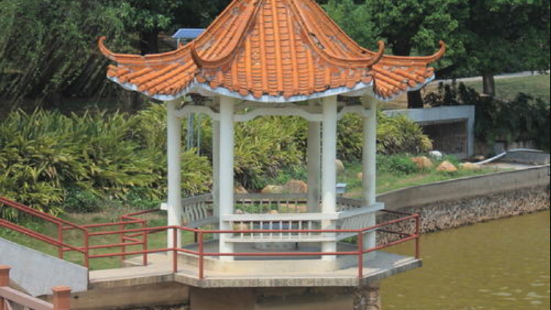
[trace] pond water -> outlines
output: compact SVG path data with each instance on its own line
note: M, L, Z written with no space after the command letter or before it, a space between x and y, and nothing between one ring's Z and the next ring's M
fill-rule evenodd
M424 268L388 279L383 282L383 309L405 310L550 310L550 250L551 237L550 212L535 214L476 225L455 230L424 236L422 242L423 257L425 264ZM411 246L396 249L404 254L411 254Z

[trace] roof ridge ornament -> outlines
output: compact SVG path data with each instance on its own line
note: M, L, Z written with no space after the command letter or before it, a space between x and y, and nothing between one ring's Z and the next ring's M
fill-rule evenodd
M243 29L238 32L238 37L234 38L229 42L231 46L225 54L214 59L205 59L200 57L197 51L197 43L200 38L193 41L191 45L192 51L191 51L194 62L201 68L214 69L221 67L236 56L238 49L242 44L246 36L255 24L255 18L261 10L263 3L267 0L255 0L252 6L248 7L246 10L250 11L247 17L246 23L238 25Z
M386 44L384 41L380 40L379 42L378 40L378 45L379 49L372 62L368 67L372 67L381 61L384 57L386 49Z

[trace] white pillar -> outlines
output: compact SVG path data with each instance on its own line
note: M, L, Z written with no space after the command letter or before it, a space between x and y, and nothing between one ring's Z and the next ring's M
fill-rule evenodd
M219 217L220 213L220 122L216 120L213 120L212 129L213 130L212 137L212 143L213 147L212 151L213 165L213 190L214 212L214 216Z
M235 99L227 97L221 97L220 102L220 150L219 163L220 161L219 174L220 192L219 197L220 201L219 205L220 215L220 230L231 230L233 227L228 223L222 220L225 215L232 215L234 212L234 123ZM233 244L225 241L229 236L224 235L220 235L220 253L234 253ZM221 261L233 261L234 257L221 257Z
M181 171L182 121L176 114L180 102L176 100L168 103L167 108L167 131L168 135L167 140L168 185L168 222L169 226L181 226L183 213L182 206ZM171 230L168 234L168 247L174 247L173 231ZM181 234L179 234L176 246L181 246Z
M364 134L363 157L363 197L365 206L372 206L377 202L376 189L376 172L377 167L376 163L377 157L377 104L375 98L369 98L368 103L369 113L368 117L364 117L363 134ZM366 249L376 247L376 233L367 233L364 238L364 248ZM369 222L369 226L373 226L376 225L376 213L373 213L370 217Z
M336 191L337 173L336 161L337 159L337 130L338 112L337 97L335 96L323 99L323 140L322 173L322 213L337 213L337 195ZM326 242L322 244L323 252L337 252L337 242ZM323 225L323 229L336 229L335 222L331 221L324 221ZM332 261L336 260L336 256L324 256L323 259L327 261Z
M320 195L320 185L321 179L320 175L321 165L321 122L309 122L308 135L308 154L307 158L308 172L308 213L319 213Z

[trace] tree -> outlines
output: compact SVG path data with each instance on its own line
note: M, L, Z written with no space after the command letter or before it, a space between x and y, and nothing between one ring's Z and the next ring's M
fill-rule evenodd
M84 1L62 0L11 0L9 1L0 1L0 95L7 100L10 106L26 97L43 99L50 96L56 103L65 93L71 96L82 95L88 96L96 93L106 85L105 71L108 61L97 52L97 35L106 35L110 37L112 44L118 47L127 45L122 41L125 27L118 17L119 11L112 4L118 0L90 0Z
M154 53L159 53L158 37L160 32L169 28L173 23L176 17L175 11L187 2L183 0L125 0L120 2L120 9L122 13L121 17L128 30L139 33L140 41L140 48L142 55Z
M440 63L439 70L449 70L458 55L464 55L465 49L461 38L459 24L468 14L467 0L366 0L359 4L352 0L330 0L325 7L329 13L342 27L348 33L364 47L373 47L378 40L385 40L394 55L402 56L429 55L435 52L439 40L445 40L450 48L445 59ZM423 108L423 102L420 92L410 92L408 96L409 108Z
M460 71L467 73L475 73L483 76L484 84L484 94L496 96L495 80L494 75L502 73L529 70L533 71L548 70L550 66L550 7L550 2L546 0L470 0L470 16L461 25L465 44L468 52L464 60L460 65Z

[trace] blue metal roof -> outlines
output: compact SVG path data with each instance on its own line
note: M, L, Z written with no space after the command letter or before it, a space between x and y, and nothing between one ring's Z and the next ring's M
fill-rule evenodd
M195 39L205 31L205 29L184 28L183 28L177 31L173 36L174 39Z

